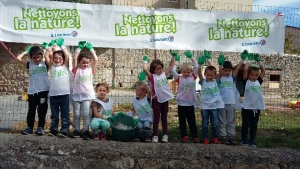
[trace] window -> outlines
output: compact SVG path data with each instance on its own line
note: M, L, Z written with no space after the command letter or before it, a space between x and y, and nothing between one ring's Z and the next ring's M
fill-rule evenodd
M273 81L279 82L280 80L280 75L270 75L270 81L275 82Z

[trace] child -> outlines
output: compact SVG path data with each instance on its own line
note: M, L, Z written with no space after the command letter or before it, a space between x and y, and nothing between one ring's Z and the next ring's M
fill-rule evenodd
M191 59L193 63L193 68L192 65L186 63L182 64L180 69L182 76L178 76L178 74L176 71L176 63L173 67L171 72L174 78L178 84L178 91L176 99L178 106L179 128L180 128L181 136L181 140L183 143L187 143L189 141L189 137L187 136L186 125L186 121L187 119L189 125L190 131L192 135L194 144L195 143L199 143L199 138L198 138L195 115L195 109L198 105L198 98L196 92L195 81L197 77L197 74L198 66L196 61L192 55L189 51L186 51L185 54L187 57Z
M209 143L208 136L208 128L209 118L211 123L212 129L212 140L213 144L220 144L219 140L218 139L218 109L223 108L224 108L224 102L223 102L218 88L217 81L219 82L220 80L220 74L218 74L217 80L215 79L216 75L216 69L213 65L212 67L210 59L211 57L209 52L205 51L203 56L199 57L198 61L199 67L198 66L199 84L200 84L202 89L201 92L201 98L200 103L202 122L202 138L203 138L202 142L203 144L207 144ZM204 73L205 78L204 80L202 73L201 66L205 61L207 57L209 66L206 67Z
M151 108L150 104L151 100L151 90L148 85L142 82L140 82L137 84L136 91L136 98L133 99L133 114L134 116L138 116L139 121L135 132L135 137L134 141L140 141L140 139L142 136L142 130L146 131L145 132L145 141L147 142L151 142L152 133L151 132L151 125L153 121Z
M69 130L70 123L69 104L70 87L69 70L69 56L68 52L66 48L63 44L65 40L61 38L56 40L56 44L61 50L54 51L52 55L51 47L48 46L46 49L45 58L47 63L51 69L51 82L49 94L50 98L51 118L51 126L49 136L56 136L58 132L59 112L61 112L61 127L60 131L59 136L63 137L67 137Z
M250 128L250 146L255 147L256 147L255 139L256 137L257 129L259 118L261 111L265 109L264 97L263 96L261 85L263 81L262 78L263 78L265 74L265 70L263 65L258 54L249 54L248 57L248 61L244 67L243 75L245 90L244 95L244 99L242 105L242 122L241 137L242 139L241 144L244 145L248 145L247 137L248 133L248 129ZM259 75L259 69L255 67L249 67L249 64L254 60L256 60L259 64L261 72Z
M110 124L108 120L112 114L113 105L113 101L105 96L109 93L109 88L108 84L104 83L98 83L96 86L95 90L98 95L96 99L92 101L91 105L92 109L93 117L92 121L90 123L90 127L94 135L94 139L99 140L106 140L106 135L107 131L110 127ZM99 135L99 129L101 129L101 133Z
M168 108L169 102L168 101L174 98L174 96L170 90L170 88L166 76L171 70L173 66L174 62L174 57L171 61L168 67L165 71L163 70L164 66L164 64L159 60L153 60L150 65L150 71L147 69L149 60L146 55L143 59L144 61L143 70L145 71L148 78L150 80L152 92L152 107L154 116L153 127L153 135L152 142L158 142L158 128L160 116L161 116L162 125L163 133L162 142L166 143L167 141L168 143L168 124L167 120Z
M42 60L43 58L43 52L40 47L36 46L28 47L25 52L17 56L17 61L18 61L29 69L29 74L28 97L28 105L29 107L27 117L27 128L20 133L25 135L33 133L34 121L35 123L36 108L38 109L37 111L39 120L38 121L38 127L34 134L40 135L44 135L44 130L45 120L47 112L48 106L48 94L50 86L50 82L48 78L48 66L46 62ZM28 62L22 58L29 53L30 60L32 61Z
M83 140L89 140L90 135L89 130L89 111L91 100L95 99L95 93L93 87L93 83L92 85L94 71L98 61L97 55L96 55L94 50L92 44L88 43L85 41L80 41L76 50L73 56L73 69L72 71L74 75L73 97L74 125L75 129L71 137L75 138L79 137L80 133L80 112L83 118ZM94 60L90 66L91 57L87 54L79 52L85 47L91 52Z
M232 71L233 67L231 62L222 60L222 58L220 54L219 61L219 74L221 74L222 75L220 81L219 88L222 99L226 107L219 109L219 115L218 119L219 125L219 132L221 139L221 143L223 144L230 145L236 145L235 136L235 130L236 116L235 112L236 90L235 84L237 75L241 66L242 66L244 59L242 59L240 63L239 63L234 71ZM247 51L245 51L241 54L242 58L245 56L247 57ZM225 138L227 137L227 134L229 138Z

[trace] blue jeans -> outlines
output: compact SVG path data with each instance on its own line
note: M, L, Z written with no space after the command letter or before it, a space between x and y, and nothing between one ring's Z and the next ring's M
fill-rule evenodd
M218 138L218 110L216 109L203 109L202 111L201 109L202 123L202 139L207 138L208 138L208 131L209 119L212 127L212 138Z
M142 134L142 130L144 130L145 137L152 137L151 124L151 122L147 121L141 121L139 122L138 122L135 133L135 137L137 138L141 138L143 136Z
M61 112L60 117L61 115L61 127L60 132L63 132L68 133L69 131L70 122L69 105L69 94L66 95L50 96L50 100L51 116L51 126L50 130L53 130L58 131L59 116L59 112Z

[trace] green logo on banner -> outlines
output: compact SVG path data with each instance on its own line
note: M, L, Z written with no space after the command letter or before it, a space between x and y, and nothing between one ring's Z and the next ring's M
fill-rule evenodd
M269 26L268 21L266 18L258 19L249 19L241 20L237 18L234 18L228 21L224 19L221 20L217 19L217 29L211 28L210 27L208 31L209 33L209 40L233 39L241 39L257 37L265 37L267 38L270 34L270 30Z
M26 9L22 7L22 16L21 18L17 17L14 17L14 29L17 30L41 29L51 29L49 30L56 29L71 28L75 28L79 29L81 27L80 22L80 16L77 9L53 9L39 8L35 10L30 8Z
M177 31L175 18L173 14L165 15L143 15L141 14L134 17L132 15L128 15L122 14L122 19L123 23L122 24L118 23L115 24L115 36L119 36L140 35L150 35L156 33L171 33L175 34Z

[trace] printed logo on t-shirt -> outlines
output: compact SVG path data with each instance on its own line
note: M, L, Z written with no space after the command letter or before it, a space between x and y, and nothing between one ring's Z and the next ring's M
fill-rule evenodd
M165 77L164 79L161 79L157 81L156 85L157 87L161 87L168 84L168 81Z
M93 81L92 80L92 75L82 75L84 76L79 76L76 81L76 84L84 83L89 82Z
M225 81L221 82L221 87L233 87L233 82L231 81Z
M148 102L146 105L142 106L136 110L136 112L139 116L140 115L149 111L150 109L150 105Z
M51 75L53 76L51 77L59 77L68 75L68 74L67 70L63 69L61 70L53 70Z
M45 66L40 66L42 67L38 67L35 69L30 69L29 72L30 76L42 74L47 73L47 70Z
M219 91L217 86L216 86L212 88L204 88L201 92L201 94L208 95L213 95L218 93Z
M245 90L249 93L261 93L262 91L261 86L250 86Z
M102 113L103 115L108 116L112 115L112 110L103 110Z
M195 83L185 83L184 85L183 83L182 89L185 90L191 90L195 89Z

